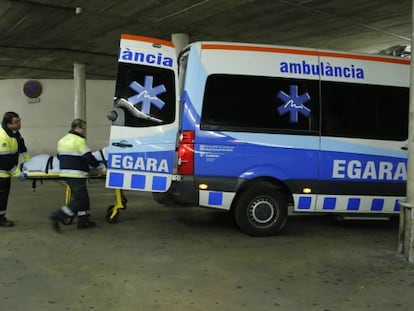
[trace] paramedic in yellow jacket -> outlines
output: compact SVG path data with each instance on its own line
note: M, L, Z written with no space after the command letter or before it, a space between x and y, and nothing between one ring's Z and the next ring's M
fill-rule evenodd
M23 181L26 177L25 173L21 172L18 166L19 154L25 154L27 151L24 141L19 131L21 127L21 120L18 114L14 112L6 112L3 116L3 118L0 130L0 227L9 227L14 226L14 222L6 218L7 204L11 186L11 177L16 177Z
M68 205L52 213L50 217L53 227L56 231L60 232L60 228L59 223L67 218L77 216L77 229L93 228L97 224L89 219L90 213L90 202L87 187L87 181L89 170L89 166L98 167L99 163L88 148L85 141L86 129L86 121L79 119L75 119L71 125L71 130L63 137L58 141L57 150L58 156L60 163L60 176L65 179L72 192L72 198Z

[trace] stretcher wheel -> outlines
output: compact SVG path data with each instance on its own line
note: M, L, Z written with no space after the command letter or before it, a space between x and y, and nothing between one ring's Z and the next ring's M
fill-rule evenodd
M67 217L69 218L62 219L61 222L63 225L68 225L72 224L72 223L74 219L74 217Z
M119 215L119 211L117 210L116 209L116 213L111 219L112 214L114 210L114 205L110 205L107 210L106 217L105 217L107 222L110 223L116 223L118 220Z

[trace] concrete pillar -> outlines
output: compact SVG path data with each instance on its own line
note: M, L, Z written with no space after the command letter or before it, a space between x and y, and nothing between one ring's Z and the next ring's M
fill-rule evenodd
M178 56L180 51L186 46L187 46L189 42L189 38L188 34L180 33L176 33L171 35L171 39L175 46L176 51Z
M398 253L404 257L404 259L411 263L414 263L414 206L407 202L400 202L401 211L400 212L400 217L399 232Z
M414 61L411 62L410 79L409 113L408 145L408 158L407 162L408 166L407 170L407 195L405 201L400 202L401 211L400 212L398 251L407 261L414 264ZM411 36L412 37L411 44L411 51L413 51L414 43L414 11L412 11ZM412 8L414 8L414 0L412 0Z
M78 118L82 119L86 121L86 87L85 68L85 64L74 63L74 119Z

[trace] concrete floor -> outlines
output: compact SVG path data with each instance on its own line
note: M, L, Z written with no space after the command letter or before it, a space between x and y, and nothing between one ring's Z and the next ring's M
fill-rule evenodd
M237 311L244 310L312 310L325 311L350 310L401 311L414 309L414 266L396 257L398 222L355 222L340 224L334 223L326 217L294 217L289 219L287 228L283 235L265 238L252 238L239 232L231 217L224 213L206 209L188 208L167 208L154 203L148 193L127 192L128 208L122 212L120 222L116 224L109 224L104 221L107 206L113 203L114 192L104 188L103 180L93 180L89 186L92 205L93 218L98 221L98 228L85 231L77 230L74 225L64 226L62 235L52 231L47 217L50 212L61 205L64 199L64 186L51 181L38 185L36 193L32 191L30 181L14 182L9 204L8 217L17 223L14 228L0 228L0 310L27 311L69 310L96 311L209 310Z

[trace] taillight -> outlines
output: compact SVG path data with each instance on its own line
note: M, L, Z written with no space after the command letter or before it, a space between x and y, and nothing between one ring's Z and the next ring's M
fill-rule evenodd
M180 137L180 143L189 144L193 144L194 142L194 131L182 131Z
M183 131L180 136L178 148L178 166L177 170L178 174L183 175L192 175L194 172L194 131Z

